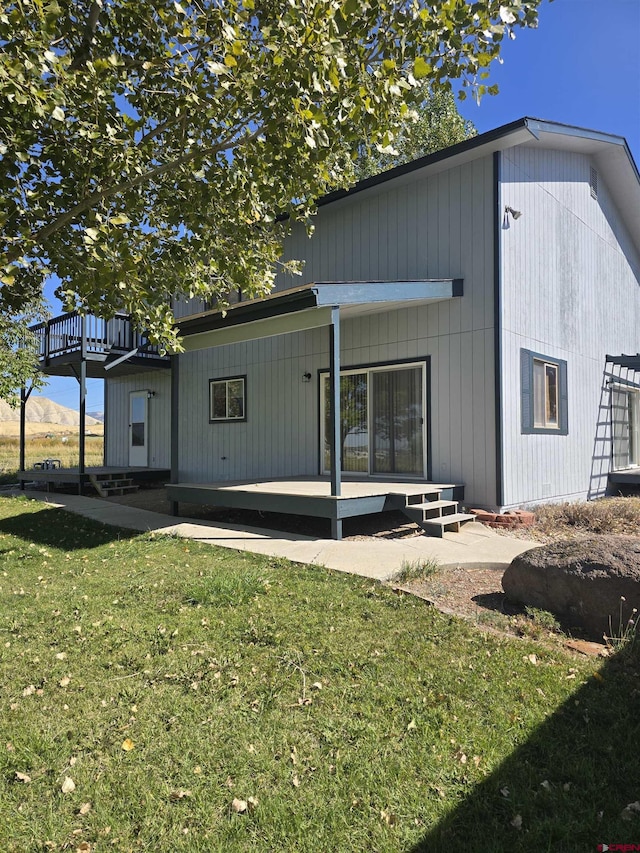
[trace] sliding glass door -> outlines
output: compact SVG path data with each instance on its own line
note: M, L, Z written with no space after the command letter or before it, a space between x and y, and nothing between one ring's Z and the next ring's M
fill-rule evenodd
M372 415L372 473L422 475L424 467L422 371L420 367L373 372Z
M340 408L342 467L343 472L384 475L425 476L425 445L424 412L425 378L424 364L378 367L342 372L340 384ZM329 472L329 376L324 373L322 384L322 426L323 468L325 474Z

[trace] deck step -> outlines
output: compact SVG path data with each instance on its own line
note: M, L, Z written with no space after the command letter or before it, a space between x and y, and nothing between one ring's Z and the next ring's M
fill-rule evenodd
M92 475L88 478L99 495L104 498L112 496L119 496L138 491L138 486L134 484L131 478L122 477L114 479L104 475Z
M405 507L405 513L416 520L421 521L425 520L430 517L435 517L444 516L449 513L456 513L458 508L458 502L449 500L434 500L418 504L410 504Z
M470 514L462 513L453 513L438 517L427 519L421 522L420 525L427 534L433 536L441 538L445 532L459 532L462 524L475 521L475 516Z
M442 489L433 489L409 495L406 498L407 506L414 507L425 502L433 502L439 500Z

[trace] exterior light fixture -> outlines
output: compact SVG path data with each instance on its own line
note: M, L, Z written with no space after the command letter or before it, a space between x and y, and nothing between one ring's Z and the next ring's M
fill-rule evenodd
M510 214L514 221L518 219L522 216L521 212L515 209L510 206L505 206L502 227L504 231L510 228L510 223L509 216Z
M302 381L307 383L311 381L312 374L310 372L306 372L302 374Z

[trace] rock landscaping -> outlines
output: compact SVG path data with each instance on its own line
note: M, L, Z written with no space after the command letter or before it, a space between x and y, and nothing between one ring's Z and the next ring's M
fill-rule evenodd
M580 627L595 638L601 639L603 635L613 639L628 634L631 620L635 622L640 605L640 538L617 535L600 535L573 540L560 541L529 550L513 560L503 577L502 586L509 601L552 612L572 627Z

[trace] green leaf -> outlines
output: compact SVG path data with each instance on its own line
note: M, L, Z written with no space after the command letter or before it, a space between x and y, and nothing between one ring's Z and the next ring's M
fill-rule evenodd
M65 114L64 110L60 107L56 106L52 112L52 118L57 121L64 122L65 120Z
M342 13L345 18L356 14L359 8L360 4L360 0L345 0L342 6Z
M126 214L121 213L114 216L109 219L109 222L114 225L120 225L129 224L131 221Z
M432 66L422 57L417 57L414 63L413 74L416 80L421 80L428 76L432 73Z

